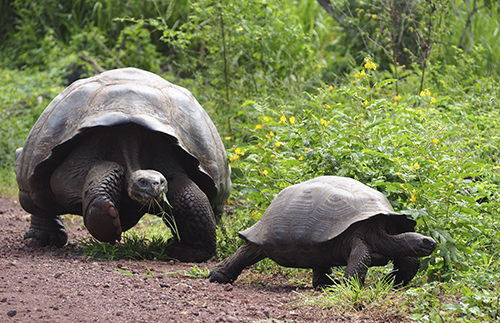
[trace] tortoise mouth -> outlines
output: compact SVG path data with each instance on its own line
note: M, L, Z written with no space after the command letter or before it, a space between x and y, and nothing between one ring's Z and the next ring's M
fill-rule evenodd
M168 184L166 179L161 173L154 170L140 170L134 172L131 177L129 182L128 193L129 197L134 200L142 204L147 204L154 201L154 200L159 201L163 200L168 189Z

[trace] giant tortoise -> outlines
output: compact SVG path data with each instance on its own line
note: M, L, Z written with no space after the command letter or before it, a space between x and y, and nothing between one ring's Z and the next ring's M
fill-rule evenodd
M431 238L414 232L415 221L395 212L386 197L381 193L351 178L331 176L323 176L287 188L280 192L258 222L253 226L241 232L240 236L245 242L234 254L216 265L210 272L210 280L223 283L234 282L244 268L268 257L284 267L313 268L313 286L328 285L340 280L331 277L331 266L347 266L344 275L345 279L356 278L363 284L369 266L384 266L392 259L395 271L391 275L396 285L405 285L413 278L420 266L419 257L430 255L436 247L436 242Z
M163 210L173 218L165 217L167 225L177 232L167 250L169 255L182 261L206 261L216 250L216 224L230 191L230 172L224 147L216 128L207 114L189 91L173 84L152 73L133 68L125 68L105 72L96 76L74 82L54 99L43 112L31 130L23 147L16 151L16 172L21 206L31 214L31 226L25 237L34 246L54 245L61 248L67 241L67 233L59 216L68 213L82 215L86 227L95 238L104 242L115 243L123 232L134 226L146 212L158 213Z

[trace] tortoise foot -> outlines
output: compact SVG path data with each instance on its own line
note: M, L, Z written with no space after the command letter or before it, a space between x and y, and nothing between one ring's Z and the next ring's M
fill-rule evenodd
M182 244L178 242L174 242L174 243L168 246L166 251L168 256L176 259L182 262L204 262L212 257L212 253L208 251L188 245Z
M31 225L29 230L25 233L24 238L29 246L36 247L55 246L59 248L63 247L67 243L68 237L67 232L62 221L58 216L50 218L44 218L31 215Z
M313 287L316 288L320 288L338 284L342 283L340 281L340 280L333 275L331 269L326 270L328 271L313 270Z
M97 197L88 205L84 218L84 222L86 227L93 237L102 242L107 242L113 244L117 241L121 240L122 229L119 214L113 203L101 197Z
M223 273L218 266L215 266L210 272L209 276L209 281L212 282L216 282L225 284L226 283L232 283L236 280L232 278Z

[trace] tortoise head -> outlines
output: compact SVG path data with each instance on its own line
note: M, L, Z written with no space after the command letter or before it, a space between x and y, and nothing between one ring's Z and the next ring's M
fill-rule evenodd
M430 237L418 233L412 232L407 232L398 235L392 236L396 238L393 243L395 248L402 254L415 257L422 257L430 255L435 249L437 245L436 241Z
M167 181L164 176L160 172L153 170L137 170L131 174L128 186L128 194L130 198L142 204L149 202L155 199L160 200L163 194L167 192Z

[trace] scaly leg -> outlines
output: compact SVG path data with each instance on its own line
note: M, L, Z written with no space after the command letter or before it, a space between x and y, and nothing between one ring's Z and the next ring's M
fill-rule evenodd
M394 267L394 271L390 274L389 274L387 278L390 279L394 278L394 286L400 286L398 285L406 286L416 274L420 266L420 259L417 257L403 257L394 259L393 263Z
M260 247L255 244L247 242L239 248L236 252L213 267L209 275L210 282L231 283L236 280L241 273L243 269L267 257L266 256Z
M123 188L124 170L122 166L112 162L99 162L88 173L84 184L83 201L83 210L84 224L91 234L98 240L104 242L108 242L113 244L121 239L122 230L118 208L119 208L120 196Z
M214 213L208 198L202 190L191 180L187 177L181 176L176 176L169 180L167 196L168 201L172 207L173 219L167 215L164 221L168 227L172 230L174 235L173 242L167 249L167 254L171 257L175 258L183 262L202 262L208 260L215 253L217 241L216 236L216 226Z
M347 264L346 270L344 274L344 279L348 280L354 277L356 279L363 285L368 269L371 265L371 258L369 249L361 239L353 239L352 248Z

